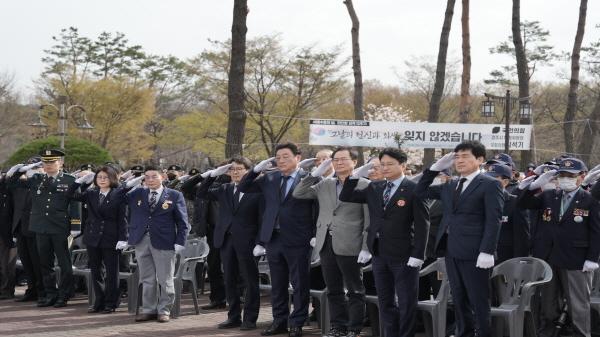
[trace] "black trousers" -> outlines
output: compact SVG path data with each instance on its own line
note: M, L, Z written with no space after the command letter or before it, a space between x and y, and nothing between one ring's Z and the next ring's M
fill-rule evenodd
M330 322L332 327L340 329L358 332L362 331L365 315L365 288L363 284L361 266L357 261L358 256L343 256L334 254L330 235L326 235L326 239L320 252L320 258L323 276L327 287L328 292L327 296L331 315ZM344 288L347 287L347 294Z
M43 298L46 296L41 271L39 255L37 247L37 241L35 236L26 236L19 234L17 236L17 251L23 266L24 271L27 277L27 288L26 293L34 295Z
M12 238L6 241L5 238L0 238L0 295L13 296L15 291L16 277L16 269L17 251L12 241Z
M240 297L241 296L239 284L243 281L245 292L243 314L243 321L248 322L256 323L258 317L260 304L259 279L257 262L252 253L254 243L249 241L247 245L240 246L236 246L233 242L231 235L226 235L220 251L223 264L226 293L227 301L229 306L228 319L237 321L242 319Z
M220 251L220 249L214 247L213 239L214 229L210 224L207 231L207 240L210 250L207 259L207 268L208 266L207 274L210 285L210 293L209 297L211 302L219 302L217 303L225 302L226 298Z
M456 337L469 337L477 335L479 337L489 337L491 333L490 302L490 283L489 278L491 273L491 269L486 269L476 268L476 260L462 260L446 256L445 260L451 292L455 307L456 329Z
M72 263L68 246L67 236L64 234L36 234L37 245L40 261L40 265L43 282L47 298L52 298L57 297L63 299L68 299L73 292L73 280ZM55 255L60 269L60 277L57 290L56 277L54 267Z
M112 248L90 247L88 245L87 250L89 259L88 261L92 276L93 289L95 296L94 308L117 308L120 301L119 278L119 262L120 252Z

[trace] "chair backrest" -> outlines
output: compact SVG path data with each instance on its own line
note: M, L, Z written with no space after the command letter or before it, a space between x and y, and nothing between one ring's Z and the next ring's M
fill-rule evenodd
M550 266L544 261L540 259L531 257L518 257L503 262L494 268L491 276L496 292L495 296L499 305L506 304L519 304L521 301L521 292L525 284L538 281L547 280L552 277L552 271Z
M74 250L71 252L72 264L75 267L79 269L84 269L88 268L88 257L87 250L85 249L77 249L79 250Z
M596 298L600 297L600 269L596 269L594 272L593 277L591 295L591 297L596 297Z
M183 262L188 258L194 258L198 257L202 259L206 258L210 250L208 244L204 241L200 239L191 239L186 242L185 248L178 256L177 266L176 271L176 275ZM183 279L190 279L195 277L195 271L196 265L199 261L196 260L186 264L182 267L186 268L182 272Z
M420 271L419 276L421 277L432 273L436 273L438 278L441 278L441 283L437 293L435 296L435 300L441 302L446 302L449 298L450 290L449 285L446 268L445 259L443 258L438 258L436 261L430 264Z

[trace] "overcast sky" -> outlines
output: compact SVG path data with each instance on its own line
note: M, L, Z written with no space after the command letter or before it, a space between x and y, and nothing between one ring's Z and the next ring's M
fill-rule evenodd
M94 38L102 31L123 32L133 44L140 44L148 52L162 55L171 54L181 58L192 57L208 47L208 39L224 40L230 38L233 0L104 0L100 1L78 0L2 0L0 6L0 72L9 72L15 75L19 89L27 92L31 90L32 82L41 72L43 51L52 45L51 36L59 33L61 28L72 26L79 28L81 35ZM400 84L393 71L394 67L402 69L405 60L426 55L436 58L446 1L442 0L354 0L357 13L361 22L361 43L363 74L364 79L376 79L389 84ZM248 38L266 34L280 33L286 45L296 46L315 43L323 47L342 45L346 53L350 56L350 20L342 0L249 0ZM480 81L494 68L513 61L506 57L490 55L488 49L510 35L512 0L476 0L471 2L472 83ZM577 25L579 0L522 0L521 5L521 20L540 20L543 27L551 31L549 42L559 50L571 50ZM595 27L600 21L600 1L590 1L588 5L587 28L583 44L600 38L600 29ZM461 1L457 0L450 38L449 58L460 60L461 49L460 32ZM541 71L536 79L547 81L554 79L557 68Z

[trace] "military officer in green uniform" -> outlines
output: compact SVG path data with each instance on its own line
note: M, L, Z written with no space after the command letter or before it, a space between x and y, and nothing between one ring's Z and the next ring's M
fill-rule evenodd
M78 202L71 201L67 195L68 188L75 182L75 177L62 171L64 152L57 150L43 150L40 154L45 174L37 173L28 178L27 182L32 198L32 206L30 218L30 230L36 233L37 246L40 258L40 265L46 297L45 301L38 303L39 307L53 306L57 307L65 307L73 289L73 281L72 264L69 251L68 239L70 235L71 224L80 224L79 209ZM60 268L60 279L57 287L54 267L55 257ZM21 168L17 169L14 175L15 179L27 171L28 167L21 164Z

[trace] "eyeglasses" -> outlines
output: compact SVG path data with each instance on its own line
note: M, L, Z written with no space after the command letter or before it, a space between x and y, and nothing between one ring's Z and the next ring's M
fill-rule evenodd
M100 175L96 176L96 179L99 180L107 180L110 178L107 176L101 176Z
M243 168L237 167L239 168L229 168L228 171L232 171L239 172L246 170L247 169Z

